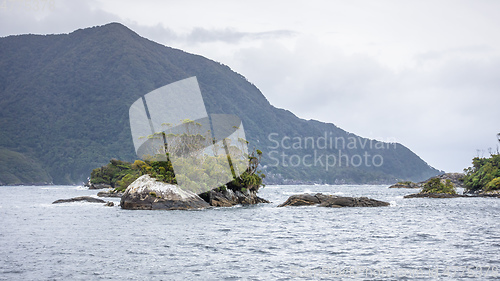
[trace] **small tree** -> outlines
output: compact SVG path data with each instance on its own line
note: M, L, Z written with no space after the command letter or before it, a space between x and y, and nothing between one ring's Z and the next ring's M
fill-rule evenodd
M443 184L439 178L434 178L425 183L424 185L421 193L441 193L452 194L456 194L456 191L454 186L449 179L445 181L447 182Z

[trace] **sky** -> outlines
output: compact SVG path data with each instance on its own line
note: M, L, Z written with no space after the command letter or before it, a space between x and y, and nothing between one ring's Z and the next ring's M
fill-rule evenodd
M356 0L350 1L233 1L127 1L1 0L0 5L0 37L18 34L50 34L69 33L77 29L101 25L111 22L120 22L144 37L164 45L185 50L225 64L245 77L259 88L273 106L289 110L301 118L332 123L345 130L364 137L402 143L435 168L449 172L460 172L471 164L471 158L478 156L488 156L490 148L496 151L499 143L496 134L500 132L500 29L500 1L491 0L415 1Z

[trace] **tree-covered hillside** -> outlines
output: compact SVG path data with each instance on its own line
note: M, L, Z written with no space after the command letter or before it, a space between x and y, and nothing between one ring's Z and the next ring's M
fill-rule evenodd
M468 193L480 193L499 192L500 188L500 154L493 154L488 158L483 158L475 157L472 162L472 166L464 170L465 172L464 180L465 190Z
M89 176L92 170L105 164L112 158L133 162L136 158L130 131L128 112L130 105L136 100L154 89L185 78L196 76L209 114L214 113L235 114L241 118L251 148L255 147L263 151L262 164L270 180L292 179L321 182L354 182L358 183L390 181L396 179L422 180L439 173L401 144L386 145L384 149L360 145L367 141L330 124L300 119L289 111L273 107L256 87L242 76L226 66L203 57L167 47L141 37L121 24L112 23L102 26L78 30L69 34L53 35L23 35L0 38L0 145L3 149L21 154L42 166L56 183L79 183ZM337 166L326 168L319 163L294 166L276 162L276 158L283 153L297 156L291 160L303 159L315 153L338 155L339 149L352 160L355 155L379 155L383 161L382 165ZM331 138L358 138L360 143L355 147L328 147L319 149L310 147L282 148L294 143L280 142L285 138L320 138L326 133ZM3 156L0 161L4 165L9 165Z

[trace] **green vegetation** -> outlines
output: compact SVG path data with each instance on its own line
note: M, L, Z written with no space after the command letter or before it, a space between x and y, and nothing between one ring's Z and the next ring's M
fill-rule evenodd
M38 161L23 154L18 152L12 151L8 149L0 147L0 185L34 184L48 184L52 182L50 175L44 170Z
M91 174L90 183L97 184L103 183L112 186L117 191L123 191L134 181L142 175L147 174L160 181L172 184L176 184L177 182L172 165L170 161L145 161L137 160L133 163L112 159L109 164L99 168L94 169ZM219 162L215 161L221 157L225 157L225 155L216 157L205 157L205 162L200 166L194 165L199 163L189 163L187 170L184 166L184 172L183 176L190 190L197 192L202 192L206 190L207 185L213 185L214 181L209 180L217 177L217 172L221 171ZM257 152L252 152L248 157L250 164L246 170L238 177L224 185L217 188L218 191L226 191L228 188L234 191L240 191L244 193L248 191L257 192L262 185L262 179L266 176L256 169L259 165L262 153L257 150Z
M174 184L176 183L172 166L169 162L147 161L136 160L134 163L112 159L109 164L99 168L94 169L91 174L90 182L94 184L104 183L110 185L117 191L124 191L128 186L132 182L142 175L147 174L163 182Z
M410 185L415 184L411 181L401 181L396 184L403 185Z
M261 150L257 150L248 155L249 161L249 165L246 171L237 178L228 183L227 186L230 189L234 191L241 191L244 193L248 190L256 193L261 186L265 186L262 181L266 177L262 172L257 170L261 160L262 154Z
M433 178L426 183L425 183L422 189L421 193L440 193L453 194L457 194L456 190L453 184L450 180L446 180L446 183L442 183L440 179L438 178Z
M472 166L464 170L465 174L463 179L465 188L465 192L469 192L473 193L480 192L489 192L493 191L500 190L500 154L493 154L488 158L483 158L475 157L472 162Z

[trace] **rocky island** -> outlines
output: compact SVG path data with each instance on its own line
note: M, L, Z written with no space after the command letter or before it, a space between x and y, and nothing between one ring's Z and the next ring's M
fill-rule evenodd
M478 197L495 197L500 198L500 154L493 154L488 158L481 158L477 157L473 159L473 166L464 170L466 174L454 173L445 174L434 177L420 184L422 189L420 193L407 195L403 198L420 198L424 197L433 198L454 198L461 197L465 198ZM464 187L464 194L458 194L455 187Z
M424 181L416 183L409 181L405 181L399 182L389 187L390 188L412 188L416 189L419 188L423 188L424 185L433 179L437 178L438 179L444 182L446 182L446 180L450 180L451 183L456 187L463 187L463 180L464 174L462 173L443 173L445 174L438 175L430 178Z
M264 203L270 202L257 196L258 189L263 186L262 181L263 175L256 170L260 160L261 152L257 150L249 155L250 163L246 171L228 183L208 191L202 189L198 190L185 190L178 186L176 180L171 163L167 161L145 161L137 160L133 163L112 159L107 165L93 170L87 186L90 190L102 187L109 187L109 191L102 191L98 193L98 197L121 197L120 206L124 209L157 210L161 209L170 210L202 209L212 207L229 207L240 204L245 205Z
M219 188L203 193L199 195L190 191L183 190L176 185L164 183L156 180L148 175L143 175L129 185L121 198L120 206L124 209L160 210L158 209L172 210L202 209L212 207L230 207L239 204L245 205L249 204L268 203L270 202L258 197L255 192L248 191L244 193L240 191L234 191L227 188L223 190Z

